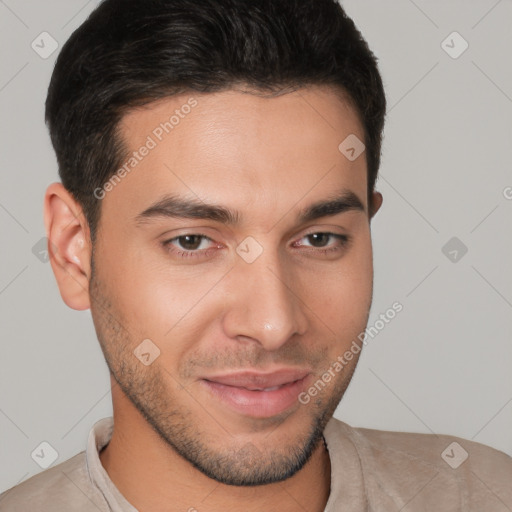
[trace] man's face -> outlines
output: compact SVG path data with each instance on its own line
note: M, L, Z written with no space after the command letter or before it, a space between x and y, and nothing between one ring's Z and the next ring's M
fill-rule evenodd
M354 111L328 88L313 87L270 99L235 91L175 96L126 114L119 128L130 154L144 145L150 149L126 167L131 170L102 199L101 219L94 254L94 273L90 283L91 309L98 337L110 370L125 395L169 445L209 477L228 484L253 485L282 480L297 472L310 456L351 379L358 357L345 364L306 405L298 400L299 393L307 392L350 346L366 326L372 297L372 252L368 212L365 152L351 162L337 147L351 133L363 140L363 129ZM190 218L176 216L164 207L150 208L170 195L205 206L213 203L238 214L236 224L200 215ZM300 220L300 215L312 205L352 193L364 208L349 208L334 214ZM161 128L175 114L171 128Z

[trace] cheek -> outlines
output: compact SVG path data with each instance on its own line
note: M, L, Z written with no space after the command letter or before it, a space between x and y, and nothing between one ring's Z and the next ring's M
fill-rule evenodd
M373 271L371 244L366 240L361 240L356 246L328 270L307 276L303 281L303 287L307 299L304 301L307 307L311 309L318 319L314 322L322 322L322 329L332 331L346 341L349 336L355 337L366 327L372 295Z
M149 251L145 253L135 248L128 248L123 251L112 247L106 252L110 261L106 262L110 272L103 272L107 277L111 297L119 317L128 328L134 340L151 339L160 350L161 362L171 369L179 360L202 335L202 330L215 318L210 309L209 303L205 298L210 292L214 293L219 280L217 273L203 270L195 275L166 262L164 258L154 258Z
M212 305L212 297L223 273L217 267L206 270L203 266L196 276L189 268L186 272L161 258L150 257L149 251L144 252L140 248L127 246L121 239L110 238L99 259L103 278L107 281L111 299L120 316L136 339L153 339L162 351L172 350L175 355L187 350L192 339L200 339L201 332L209 323L215 321L215 313L223 303L218 296ZM350 343L366 326L371 299L373 273L371 240L368 232L359 235L345 255L338 260L316 267L314 271L295 268L294 280L297 284L297 293L302 301L305 314L316 327L316 332L325 332L323 338L331 339L334 332L345 343Z

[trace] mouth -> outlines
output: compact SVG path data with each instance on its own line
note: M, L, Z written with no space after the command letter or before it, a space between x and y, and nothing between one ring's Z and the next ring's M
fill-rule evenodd
M291 409L294 405L298 405L298 396L306 388L306 380L311 373L307 370L291 369L283 369L270 373L243 372L221 375L204 377L200 381L206 388L210 395L224 406L242 415L258 418L267 418L275 416Z

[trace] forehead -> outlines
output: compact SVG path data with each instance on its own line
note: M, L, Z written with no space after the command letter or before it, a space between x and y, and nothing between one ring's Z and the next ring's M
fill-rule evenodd
M104 200L103 208L107 209L109 204L126 212L141 211L156 199L168 193L192 196L220 204L228 204L239 211L262 202L266 209L295 204L304 198L312 201L342 188L353 190L366 205L366 160L364 152L353 162L340 152L339 145L349 136L364 140L363 127L354 108L331 88L316 86L273 97L262 97L251 93L234 90L206 94L186 93L166 98L127 113L120 122L119 131L127 151L123 163L127 171Z

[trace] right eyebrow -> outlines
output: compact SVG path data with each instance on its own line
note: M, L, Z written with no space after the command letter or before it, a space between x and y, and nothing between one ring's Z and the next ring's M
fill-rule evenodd
M239 212L232 211L220 205L206 203L198 199L193 198L188 199L175 195L167 195L137 215L135 219L137 224L142 224L153 219L164 217L194 219L205 219L214 221L229 225L235 225L239 224L240 218Z

